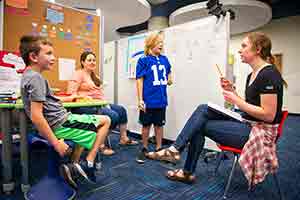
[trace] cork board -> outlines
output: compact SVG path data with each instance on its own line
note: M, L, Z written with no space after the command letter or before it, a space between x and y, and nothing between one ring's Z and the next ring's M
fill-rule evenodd
M16 8L5 5L4 10L3 49L9 51L18 51L19 41L22 35L27 34L38 34L48 37L53 44L54 49L54 53L56 57L56 63L52 71L45 72L43 75L48 79L51 87L60 89L65 92L67 85L67 81L59 80L58 62L58 58L67 58L76 60L76 68L80 68L80 55L83 51L88 50L94 51L96 55L100 55L100 51L99 46L101 37L100 36L100 17L98 16L60 5L51 3L41 0L28 0L28 8L24 9L20 8ZM99 75L100 56L97 56L97 72Z

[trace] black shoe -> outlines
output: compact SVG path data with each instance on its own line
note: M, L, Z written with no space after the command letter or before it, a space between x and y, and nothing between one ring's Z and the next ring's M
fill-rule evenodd
M136 159L136 162L140 163L138 164L143 164L144 163L146 159L146 155L148 152L149 151L145 148L143 148L138 155Z
M78 178L78 174L77 169L74 165L74 164L69 163L67 164L63 164L61 165L59 171L60 169L60 174L69 185L75 189L79 188L78 187L77 183L74 181Z
M78 172L81 176L85 178L85 180L90 181L88 182L95 183L96 181L96 177L95 173L96 169L95 164L93 167L89 167L87 161L85 160L83 160L78 163L76 163L74 164Z

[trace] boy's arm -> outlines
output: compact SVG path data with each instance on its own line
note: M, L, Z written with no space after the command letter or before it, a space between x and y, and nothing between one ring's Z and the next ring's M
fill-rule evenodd
M138 78L136 84L137 82L136 86L137 84L137 90L138 104L138 108L143 111L145 112L145 105L143 99L143 80L144 78L142 77L140 78Z
M168 75L168 79L167 83L168 85L172 85L173 84L173 80L172 73L171 71Z
M63 139L59 140L56 137L53 132L48 123L43 115L43 103L39 102L31 102L31 115L30 117L32 122L36 127L39 132L54 148L59 154L60 156L64 156L67 152L68 148L69 148L67 144L64 143Z

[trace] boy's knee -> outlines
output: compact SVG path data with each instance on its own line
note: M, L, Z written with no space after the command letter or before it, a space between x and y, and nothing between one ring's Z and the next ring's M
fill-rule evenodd
M111 118L108 116L104 115L103 114L102 119L104 125L108 125L108 127L111 123Z

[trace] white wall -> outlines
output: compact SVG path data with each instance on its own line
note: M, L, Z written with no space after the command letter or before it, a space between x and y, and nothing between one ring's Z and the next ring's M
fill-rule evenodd
M140 133L141 127L139 123L138 122L138 114L139 112L137 108L137 102L136 83L135 79L130 79L128 78L128 74L126 70L127 62L127 56L128 40L129 39L126 38L118 40L118 46L117 65L118 75L118 104L125 106L127 110L128 116L128 129L134 132Z
M300 59L300 16L295 16L291 17L275 20L273 20L268 24L256 31L261 31L269 35L272 41L272 54L280 53L282 54L283 78L288 82L289 86L287 90L285 90L284 105L288 107L289 112L296 113L300 113L300 88L298 80L300 79L295 77L300 77L300 65L299 67ZM234 54L235 58L234 69L234 73L236 77L236 83L239 94L244 94L244 90L246 78L247 75L250 71L250 67L248 65L240 63L240 58L238 52L241 42L245 35L246 34L239 34L241 35L232 36L230 43L230 52Z
M103 77L105 100L106 100L111 103L114 103L115 99L114 98L115 83L114 79L115 73L115 63L116 65L115 58L116 60L115 53L116 47L115 42L109 42L104 44L104 50L103 69Z

